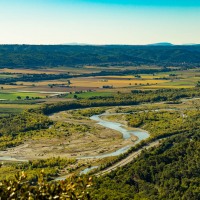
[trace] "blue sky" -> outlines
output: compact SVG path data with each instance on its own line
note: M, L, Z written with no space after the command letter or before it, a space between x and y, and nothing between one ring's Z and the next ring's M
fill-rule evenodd
M176 44L191 43L200 43L200 27L199 23L200 19L200 1L194 0L143 0L0 0L0 44L54 44L71 43L75 42L79 43L98 44L145 44L159 42L171 42Z
M192 6L197 7L195 6L200 6L200 4L199 0L77 0L77 2L97 3L102 4L109 4L124 5L128 5L145 6L170 6L179 7L188 6ZM61 0L59 1L63 3L67 1L65 0Z

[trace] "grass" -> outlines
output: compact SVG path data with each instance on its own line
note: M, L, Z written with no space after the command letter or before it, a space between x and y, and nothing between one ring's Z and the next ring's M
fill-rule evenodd
M195 82L187 81L173 81L175 82L171 82L167 83L167 85L178 86L195 86L194 83Z
M174 88L188 88L195 87L195 86L197 82L198 81L193 79L195 78L190 78L192 79L179 79L172 81L164 83L159 84L156 86L153 87L156 88L171 88L169 87Z
M23 111L25 109L21 108L16 108L18 107L14 108L10 108L6 107L7 108L0 108L0 114L10 114L19 113Z
M21 99L25 99L28 95L29 98L37 98L35 97L43 98L44 96L38 93L27 93L23 92L25 93L21 92L2 92L1 90L0 95L0 99L7 100L16 100L19 95L21 98Z
M85 98L85 99L93 97L97 97L101 96L104 97L109 96L113 96L114 93L108 92L84 92L86 93L74 94L69 94L68 93L67 98L74 98L74 95L78 95L76 96L80 98Z
M10 114L16 114L22 112L24 110L38 107L38 105L21 104L1 104L0 102L0 117L6 116Z

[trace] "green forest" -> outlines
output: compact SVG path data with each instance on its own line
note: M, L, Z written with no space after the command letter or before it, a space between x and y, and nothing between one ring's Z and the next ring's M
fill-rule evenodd
M133 160L133 162L124 167L117 170L103 177L95 179L94 189L92 192L93 199L145 199L167 199L173 199L196 200L200 198L200 187L199 183L200 179L199 164L200 160L199 155L200 146L199 141L200 137L199 133L199 129L193 129L181 135L168 139L160 146L148 152L144 151L138 159Z
M200 50L200 45L182 46L141 46L121 45L93 46L88 45L82 46L74 45L0 45L0 66L4 67L15 68L23 67L28 68L37 68L41 66L52 67L67 66L78 67L86 65L96 65L104 67L110 66L151 65L164 66L180 66L184 68L189 67L190 68L194 66L199 67L200 58L199 54Z

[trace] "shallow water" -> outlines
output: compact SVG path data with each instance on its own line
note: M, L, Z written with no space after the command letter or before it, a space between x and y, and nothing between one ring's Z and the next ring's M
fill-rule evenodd
M98 122L98 124L104 126L104 127L112 129L120 132L121 133L122 133L124 139L128 139L133 135L137 136L139 141L143 140L148 138L149 136L148 132L141 130L127 130L121 123L113 122L101 119L101 116L109 116L112 114L108 114L104 113L105 114L97 115L93 115L90 119ZM113 115L115 115L114 113Z
M94 169L98 168L98 166L94 166L87 168L81 171L80 174L80 175L89 173L91 171Z
M90 117L90 119L98 122L96 123L107 128L109 128L120 132L123 136L124 140L126 140L130 138L132 134L133 135L135 136L139 139L134 143L134 145L138 143L143 140L147 139L149 137L149 133L145 131L140 129L138 130L130 130L126 129L123 124L115 122L113 122L101 119L101 116L109 116L112 114L103 113L105 114L98 115L94 115ZM126 146L121 148L111 153L104 154L96 156L88 156L78 157L78 159L97 158L103 158L113 156L117 156L121 154L126 152L132 146L128 145ZM113 115L115 115L114 113Z

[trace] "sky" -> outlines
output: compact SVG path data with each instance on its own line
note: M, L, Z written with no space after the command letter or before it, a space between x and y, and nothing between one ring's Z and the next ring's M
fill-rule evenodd
M95 44L148 44L162 42L170 42L176 44L183 44L200 43L200 0L0 0L0 44L63 44L72 43Z

